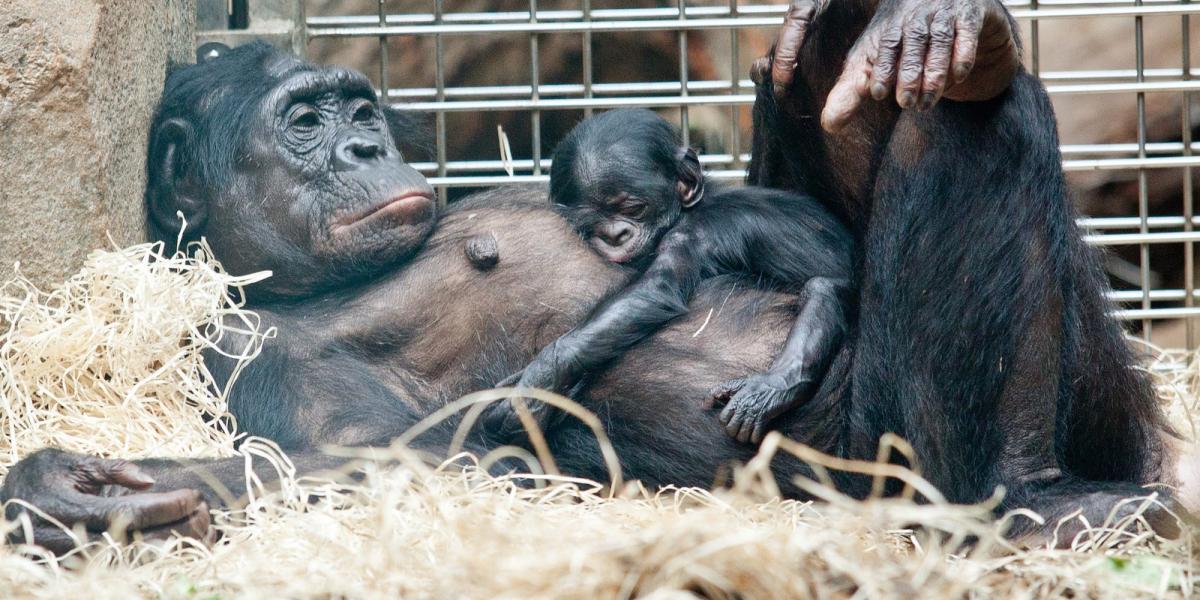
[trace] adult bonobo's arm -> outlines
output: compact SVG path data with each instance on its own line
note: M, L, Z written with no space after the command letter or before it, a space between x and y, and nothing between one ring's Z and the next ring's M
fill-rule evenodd
M246 495L246 460L242 458L185 460L177 459L150 459L138 461L100 458L49 448L26 457L9 472L0 491L0 501L5 507L5 519L14 520L27 513L32 527L30 540L22 527L10 534L11 542L34 542L60 555L75 548L78 541L56 524L41 518L38 514L48 514L68 528L81 523L86 539L77 540L85 543L106 531L128 536L135 532L147 539L164 539L174 534L201 539L211 538L209 508L230 506ZM303 452L289 456L299 472L309 473L336 468L346 463L346 459L315 452ZM252 465L260 481L273 481L278 477L274 468L261 459ZM26 503L37 507L37 511L27 511Z
M976 101L994 98L1008 87L1019 66L1020 54L1014 24L999 0L793 0L777 40L769 68L777 95L786 95L794 79L799 53L810 24L821 10L835 2L861 2L874 5L874 17L848 54L840 77L829 94L822 115L822 126L831 133L840 130L856 112L865 99L885 100L895 88L895 98L901 107L927 110L943 97L961 101ZM756 69L768 68L760 62Z

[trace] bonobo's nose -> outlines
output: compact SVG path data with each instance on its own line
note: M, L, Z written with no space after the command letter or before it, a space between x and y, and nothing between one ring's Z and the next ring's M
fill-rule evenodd
M617 221L604 224L597 228L596 236L609 245L615 247L622 246L632 238L635 230L631 224L621 221Z
M333 166L335 170L351 170L373 165L379 159L387 156L386 146L380 141L361 135L352 135L343 139L334 147Z

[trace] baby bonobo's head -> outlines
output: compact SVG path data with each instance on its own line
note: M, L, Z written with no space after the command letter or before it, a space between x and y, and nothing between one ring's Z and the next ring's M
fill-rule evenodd
M551 199L596 252L610 262L638 264L653 254L663 234L675 224L683 210L697 205L704 193L704 176L695 151L682 145L674 127L651 111L643 109L622 109L604 113L585 120L572 130L555 150L551 171Z

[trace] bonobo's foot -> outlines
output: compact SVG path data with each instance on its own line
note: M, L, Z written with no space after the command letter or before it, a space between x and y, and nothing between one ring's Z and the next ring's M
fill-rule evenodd
M714 388L710 393L712 405L726 404L718 417L729 435L743 443L759 443L765 435L772 420L807 399L808 382L789 388L781 378L767 374L760 374L745 378L729 381Z
M1194 519L1166 490L1145 488L1130 483L1081 481L1068 479L1060 479L1051 483L1033 484L1012 491L1004 504L1010 508L1028 508L1045 518L1045 523L1040 525L1026 518L1018 517L1009 535L1032 544L1052 543L1059 548L1069 548L1087 527L1114 526L1137 513L1145 525L1164 538L1175 539L1181 535L1183 526ZM1155 493L1157 497L1152 503L1145 500Z
M32 524L32 539L24 539L24 528L19 527L9 536L12 543L35 543L57 554L63 554L75 548L76 543L72 536L14 500L24 501L56 519L69 528L81 523L85 534L84 543L97 539L100 534L111 531L120 536L141 535L143 539L162 540L174 534L211 541L216 532L210 528L209 509L200 491L192 489L149 491L156 482L133 463L71 453L55 449L44 449L28 456L11 469L0 491L0 501L5 505L5 517L11 522L26 514Z
M1020 56L1012 23L1000 0L895 0L880 3L875 15L848 54L840 77L830 92L821 118L822 126L831 133L842 130L867 97L882 100L893 94L901 107L928 110L942 97L963 101L993 99L1007 88L1019 66ZM776 96L785 96L793 85L798 55L810 25L828 5L828 0L793 0L775 44L770 74Z

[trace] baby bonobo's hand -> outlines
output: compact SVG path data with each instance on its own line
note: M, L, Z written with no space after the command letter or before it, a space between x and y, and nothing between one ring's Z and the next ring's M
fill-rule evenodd
M811 382L805 381L790 389L782 378L764 373L741 379L733 380L717 386L710 392L714 406L726 403L719 417L729 435L743 443L759 443L767 432L769 423L778 416L786 412L807 398L811 387Z
M521 371L510 376L497 384L497 387L515 387L519 389L541 389L558 393L562 386L556 359L549 349L544 350L528 365ZM505 399L492 405L482 416L482 421L486 430L501 440L509 440L526 431L512 399ZM550 414L552 407L533 399L523 398L527 408L536 425L544 430L550 421Z

